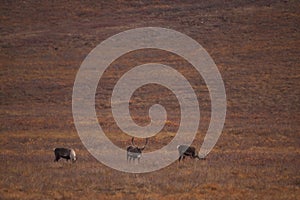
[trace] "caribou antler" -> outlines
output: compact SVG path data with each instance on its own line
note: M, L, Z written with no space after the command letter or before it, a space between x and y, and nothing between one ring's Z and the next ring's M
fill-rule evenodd
M139 149L144 150L148 142L148 138L146 138L146 140L145 145L141 148Z
M132 146L136 147L136 146L134 142L134 138L133 136L131 142Z

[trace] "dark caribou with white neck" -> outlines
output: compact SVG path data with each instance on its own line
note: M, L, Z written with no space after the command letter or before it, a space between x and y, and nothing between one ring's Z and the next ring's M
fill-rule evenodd
M58 162L59 159L62 158L66 159L67 161L70 160L73 162L75 162L77 160L75 151L73 149L69 148L57 148L53 149L55 156L55 160L53 161Z
M134 137L132 137L131 144L131 145L127 147L127 161L131 161L132 158L133 160L133 161L137 158L139 163L142 153L142 152L145 148L148 142L148 138L146 138L146 141L144 146L143 147L139 147L135 145L134 141Z
M191 158L193 159L198 158L199 160L203 160L206 158L200 158L198 154L197 155L195 147L186 145L178 145L177 147L179 154L178 162L179 161L180 163L180 160L184 160L186 156Z

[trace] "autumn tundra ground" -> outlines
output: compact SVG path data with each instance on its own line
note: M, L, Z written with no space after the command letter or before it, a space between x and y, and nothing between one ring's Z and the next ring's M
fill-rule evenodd
M248 0L224 1L219 0L205 1L120 1L61 1L49 2L27 1L2 1L0 5L0 142L0 199L264 199L298 199L300 195L300 116L300 56L300 22L299 1L252 1ZM149 26L170 28L181 32L191 37L204 47L214 60L222 76L225 86L227 98L227 113L223 132L215 147L208 155L206 160L195 160L187 159L179 165L175 162L167 167L151 173L139 174L124 173L110 168L97 161L85 148L76 131L72 114L72 92L76 74L82 62L89 52L101 42L114 34L130 29ZM192 66L179 56L158 49L148 49L128 53L111 64L99 82L95 99L98 121L106 134L114 144L125 149L130 143L131 137L123 133L116 124L111 112L110 99L113 88L120 77L134 66L150 62L158 62L171 66L185 76L192 86L197 95L201 112L200 127L193 143L199 151L209 124L211 103L208 90L202 78L195 71ZM158 102L168 110L168 119L163 130L150 140L145 152L154 151L169 143L176 133L180 123L180 113L175 95L160 85L146 85L135 92L130 103L131 115L137 124L142 125L149 123L148 111L150 106ZM61 146L72 147L77 152L78 161L72 164L63 160L55 163L52 148ZM143 140L137 139L137 144L142 144Z

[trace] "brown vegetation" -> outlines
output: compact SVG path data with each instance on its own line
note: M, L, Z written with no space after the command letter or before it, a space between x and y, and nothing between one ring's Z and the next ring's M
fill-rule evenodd
M32 1L3 1L0 6L0 169L0 199L261 199L296 199L300 194L300 176L299 172L300 160L300 122L299 118L300 76L299 56L300 38L300 17L298 1L226 1L215 0L211 1L164 1L160 2L142 1L105 1L101 3L81 1L59 1L55 3ZM72 111L72 89L76 74L82 61L95 46L110 36L128 29L147 26L166 27L185 33L200 43L209 53L216 63L222 75L226 88L228 109L224 131L214 149L204 161L187 159L179 165L175 163L161 170L144 174L131 174L119 172L102 164L92 157L82 144L73 124ZM136 65L154 60L172 66L186 76L197 93L201 111L201 123L197 137L193 145L199 148L208 125L210 116L210 101L207 89L203 81L186 61L175 55L157 50L143 50L122 56L110 66L99 83L96 98L96 105L99 122L111 140L117 145L125 149L130 143L130 137L121 132L112 118L109 100L114 84L123 73ZM165 106L169 114L167 123L163 131L149 141L147 152L160 148L169 142L175 134L179 123L178 102L173 94L159 86L153 85L139 88L132 98L131 113L135 121L142 125L147 123L149 119L147 115L149 106L157 102ZM52 149L60 146L73 147L78 155L78 160L74 165L62 160L55 164Z

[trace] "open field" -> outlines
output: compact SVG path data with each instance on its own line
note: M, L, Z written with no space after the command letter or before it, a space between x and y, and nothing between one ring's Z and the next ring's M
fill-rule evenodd
M299 1L237 1L224 2L219 0L207 1L135 1L125 2L120 0L115 2L107 1L96 3L92 1L58 1L54 3L39 3L35 1L3 1L0 6L0 162L0 199L181 199L296 199L300 194L300 102L300 22ZM72 114L72 94L76 73L87 54L97 45L110 36L129 29L148 26L165 27L179 31L193 38L203 46L215 61L224 81L227 98L227 112L224 130L216 145L206 160L197 161L187 159L180 165L176 162L161 170L144 174L132 174L116 171L98 162L84 147L75 129ZM136 65L155 61L171 66L186 77L197 94L201 111L201 120L198 133L193 144L199 149L209 124L210 114L210 100L207 88L202 78L198 76L192 66L180 57L170 53L153 49L130 52L116 60L104 74L98 85L96 96L96 107L99 123L113 143L124 149L130 144L131 137L121 132L114 121L111 111L110 98L114 86L121 76ZM163 104L168 112L168 120L163 130L150 140L145 152L153 151L164 146L172 139L179 127L180 113L175 95L163 87L156 85L147 85L137 90L132 97L130 106L133 119L140 125L146 125L149 121L148 108L155 103ZM78 161L72 164L62 160L55 164L52 149L61 146L73 147L78 155ZM142 139L136 142L142 144Z

